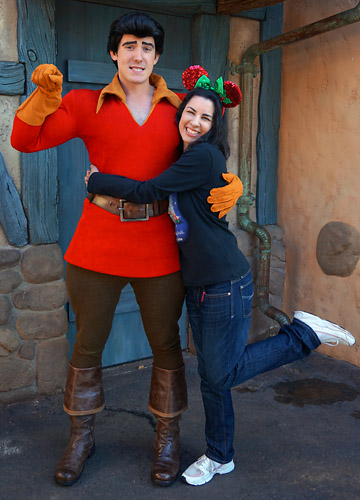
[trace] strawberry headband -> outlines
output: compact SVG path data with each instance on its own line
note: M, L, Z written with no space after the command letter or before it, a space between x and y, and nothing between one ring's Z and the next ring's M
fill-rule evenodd
M185 88L189 91L199 87L211 90L218 94L224 108L234 107L240 104L242 97L240 89L235 83L228 81L223 82L223 78L219 77L212 87L207 71L202 67L198 65L192 65L183 72L182 79Z

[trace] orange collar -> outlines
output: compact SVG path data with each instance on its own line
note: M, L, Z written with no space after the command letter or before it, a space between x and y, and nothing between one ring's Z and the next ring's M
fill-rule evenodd
M160 76L152 73L149 80L151 85L155 86L155 90L153 95L152 106L150 112L154 109L155 105L159 103L161 99L166 98L174 107L178 108L181 102L180 98L174 93L168 89L165 80ZM126 98L125 93L120 83L117 72L111 83L102 89L99 97L96 112L98 114L107 94L115 95L126 105Z

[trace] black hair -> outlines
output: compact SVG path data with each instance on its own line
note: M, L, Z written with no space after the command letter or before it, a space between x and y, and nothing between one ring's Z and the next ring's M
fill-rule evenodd
M205 142L216 145L224 155L226 160L230 156L230 150L228 140L228 134L227 119L223 112L224 109L219 96L212 90L198 87L188 93L182 102L176 114L175 120L178 126L181 119L182 114L189 101L195 96L203 97L212 101L214 105L214 114L212 120L212 127L208 132L195 141L190 144L189 147Z
M155 49L157 53L162 54L165 34L163 27L157 21L147 14L142 12L131 12L124 15L117 19L111 24L107 47L108 54L111 51L116 53L118 50L119 44L124 34L130 34L138 37L139 38L144 38L150 36L154 38L155 44ZM118 61L114 61L116 67Z

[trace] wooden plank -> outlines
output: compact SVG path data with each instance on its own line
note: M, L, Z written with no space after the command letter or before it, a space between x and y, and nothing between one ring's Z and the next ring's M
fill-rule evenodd
M257 9L252 9L248 11L239 13L237 14L232 14L233 17L239 17L246 18L254 20L261 21L265 20L266 16L266 8L261 8Z
M30 244L50 243L58 241L58 225L56 196L57 198L57 149L53 149L31 154L21 154L21 178L23 204L28 218ZM32 71L41 63L56 63L55 48L55 0L40 0L30 2L26 0L17 0L18 8L18 35L19 61L25 64L26 78L25 98L31 94L35 87L31 80Z
M284 0L222 0L217 0L217 14L224 14L233 15L253 9L271 6L282 2Z
M216 14L216 0L150 0L136 0L132 1L126 0L79 0L81 1L91 3L100 3L104 5L111 5L119 7L126 7L135 10L140 10L148 12L157 12L165 14L173 14L186 16L203 13L212 14Z
M258 167L256 204L257 220L259 224L275 224L277 220L277 198L278 176L279 141L281 90L281 70L282 50L275 50L260 57L261 73L261 79L259 101L259 116L257 146ZM283 5L277 5L267 8L266 22L261 23L260 32L260 41L266 40L282 33L283 27Z
M77 82L98 84L105 85L112 81L116 71L116 69L113 63L108 63L91 61L67 60L67 66L68 70L67 77L68 82Z
M185 68L181 70L175 69L168 69L157 67L153 68L155 73L163 77L165 80L169 89L176 91L185 92L185 90L182 81L182 75Z
M8 172L4 159L0 152L0 223L10 244L19 247L25 246L28 242L27 225L27 221L20 198L19 194L11 177Z
M111 63L96 62L90 61L68 60L68 69L67 78L68 82L86 83L106 85L112 80L116 71L115 66ZM182 70L159 68L157 66L153 69L155 73L161 75L165 80L169 88L179 90L183 89L182 78Z
M25 69L23 64L14 62L4 61L0 61L0 95L21 95L25 93Z
M192 49L191 58L193 64L199 64L206 69L212 82L217 78L221 76L226 77L228 68L227 57L229 48L230 30L230 16L216 16L202 15L193 17L191 29Z

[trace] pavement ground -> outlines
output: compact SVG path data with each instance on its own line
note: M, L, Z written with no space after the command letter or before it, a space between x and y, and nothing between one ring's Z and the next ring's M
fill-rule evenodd
M7 500L73 500L143 500L233 499L260 500L360 500L360 369L351 365L313 352L308 358L258 376L232 390L236 418L235 455L235 470L227 475L217 476L208 484L196 487L183 484L179 478L170 488L154 487L150 480L153 441L155 436L155 419L147 409L147 399L151 373L151 359L103 370L107 408L96 417L96 454L88 460L83 474L77 483L70 487L57 486L53 479L54 469L67 443L69 428L68 418L62 409L63 394L43 397L27 402L0 406L0 500ZM189 396L189 408L183 415L181 422L181 472L205 452L204 415L199 387L196 357L185 353L186 372Z

